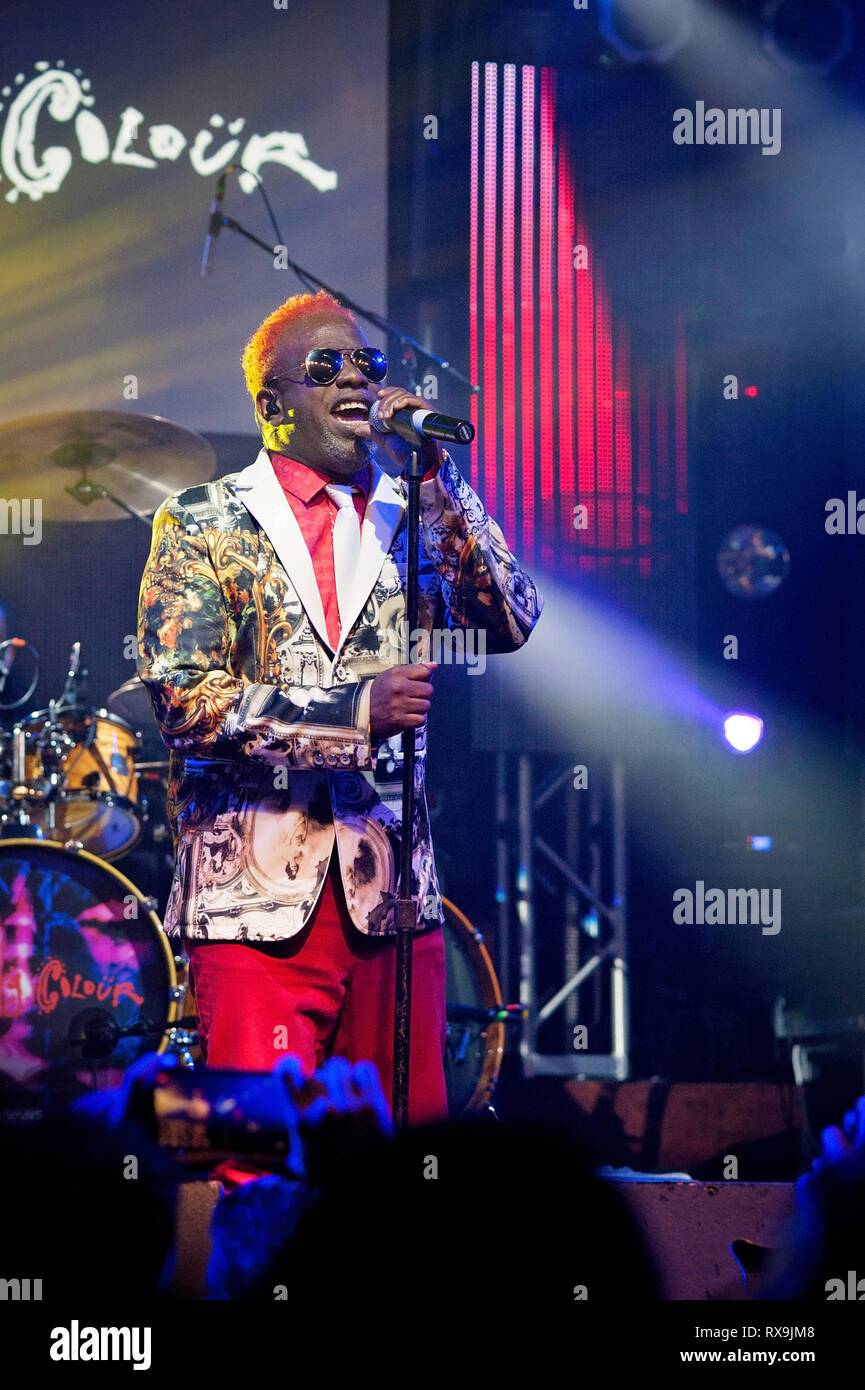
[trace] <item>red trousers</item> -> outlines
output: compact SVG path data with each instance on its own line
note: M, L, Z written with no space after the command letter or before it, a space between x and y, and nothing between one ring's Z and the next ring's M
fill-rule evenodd
M348 915L335 850L325 884L309 923L300 934L277 944L187 941L191 986L197 1006L202 1054L207 1067L269 1071L288 1052L299 1056L308 1075L329 1056L340 1055L351 1061L370 1060L377 1065L389 1105L392 1091L395 938L367 937L355 928ZM438 927L413 937L409 1120L419 1124L448 1116L443 1061L446 1025L444 940Z

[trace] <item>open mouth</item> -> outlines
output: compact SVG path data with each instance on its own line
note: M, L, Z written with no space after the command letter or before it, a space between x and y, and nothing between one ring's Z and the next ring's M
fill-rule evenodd
M362 424L368 426L370 405L366 400L341 400L331 411L332 418L347 427L355 427Z

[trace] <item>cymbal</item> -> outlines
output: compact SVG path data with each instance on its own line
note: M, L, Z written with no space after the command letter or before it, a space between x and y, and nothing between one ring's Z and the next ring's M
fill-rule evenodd
M121 411L63 411L12 421L0 427L0 495L41 498L43 519L55 521L102 521L126 519L129 514L108 499L80 500L66 491L82 480L103 488L142 516L152 514L167 496L214 477L216 457L213 447L200 435L161 417Z

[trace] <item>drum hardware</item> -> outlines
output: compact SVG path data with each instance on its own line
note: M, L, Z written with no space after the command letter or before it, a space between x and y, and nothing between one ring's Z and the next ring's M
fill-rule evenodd
M0 710L13 710L26 705L34 692L39 681L40 663L39 655L32 644L21 638L11 638L0 642L0 697L4 693L11 671L20 661L20 653L26 650L31 654L33 665L33 673L28 686L24 693L8 703L0 700Z
M76 1015L69 1026L68 1039L70 1048L81 1049L81 1058L87 1062L102 1061L114 1051L121 1040L135 1037L150 1038L161 1033L165 1039L165 1047L158 1050L180 1055L182 1065L192 1068L195 1064L189 1049L197 1044L197 1032L174 1026L166 1027L145 1018L125 1027L119 1027L106 1010L91 1008ZM171 991L172 998L182 998L186 990Z
M483 1022L521 1023L527 1016L528 1010L523 1006L518 1004L504 1005L500 1007L484 1008L459 1004L447 1004L447 1020L455 1022Z
M29 777L26 722L16 725L13 731L13 786L11 792L12 801L39 803L50 807L60 791L63 779L60 769L65 752L73 744L62 735L58 738L58 726L54 718L54 707L52 703L40 752L41 777ZM49 812L49 821L53 829L53 813Z
M80 661L81 653L81 642L77 640L72 643L66 680L62 694L55 707L57 711L67 707L84 710L86 707L87 680L89 672L81 667Z
M155 769L161 772L167 771L168 763L143 763L139 762L135 764L135 772L140 775L143 781L159 784L162 795L157 801L155 814L151 812L150 798L146 794L139 797L139 812L142 825L149 830L149 840L156 847L170 841L170 829L166 820L164 808L167 784L164 776L158 776Z
M157 1034L170 1033L162 1024L156 1024L144 1017L132 1024L120 1028L107 1010L91 1007L75 1015L70 1024L67 1036L70 1048L81 1050L81 1059L91 1062L103 1060L113 1052L122 1039L137 1037L152 1037Z
M9 736L3 735L2 750L3 761L12 775L0 781L0 834L3 838L31 834L42 837L41 827L37 830L32 824L27 803L32 799L44 799L43 789L29 786L27 782L26 753L26 739L23 729L18 724ZM9 744L9 755L7 759L7 740Z
M188 1033L183 1030L173 1029L169 1033L169 1051L177 1057L181 1066L190 1070L195 1069L196 1063L191 1048L196 1047L198 1042L197 1032Z
M168 1032L168 1050L177 1057L183 1067L193 1070L200 1059L200 1053L194 1055L193 1050L198 1048L199 1038L197 1028L198 1021L197 1015L193 1014L178 1018ZM186 987L182 986L177 989L175 997L184 998L187 992ZM184 957L175 955L175 962L180 966L185 966Z
M12 421L0 427L0 496L36 496L41 498L43 519L55 521L112 521L132 517L146 523L166 497L213 478L217 461L214 449L203 437L166 419L123 411L85 410L53 413Z
M0 643L0 696L3 692L18 650L26 646L24 639L18 638L11 638Z
M455 1063L460 1064L465 1061L473 1036L470 1022L486 1023L494 1021L506 1023L511 1022L521 1022L523 1017L522 1011L515 1015L507 1014L502 1010L480 1010L458 1005L447 1005L447 1044L450 1049Z
M176 1021L168 1035L169 1041L169 1050L178 1057L181 1065L189 1069L193 1069L202 1062L199 1047L198 1018L196 1012L185 1014ZM184 1000L184 1005L194 1010L194 999L187 983L176 988L175 997ZM181 974L185 973L187 965L186 957L178 953L174 957L175 964Z

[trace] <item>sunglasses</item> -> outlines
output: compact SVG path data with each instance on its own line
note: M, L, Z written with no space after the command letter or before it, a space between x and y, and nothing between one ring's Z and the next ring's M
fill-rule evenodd
M387 357L381 350L367 347L360 347L349 350L319 348L311 350L292 372L303 368L307 377L316 385L328 385L335 381L342 369L345 357L371 382L380 383L386 375L388 368ZM292 381L290 376L268 378L264 386L278 385L280 381Z

